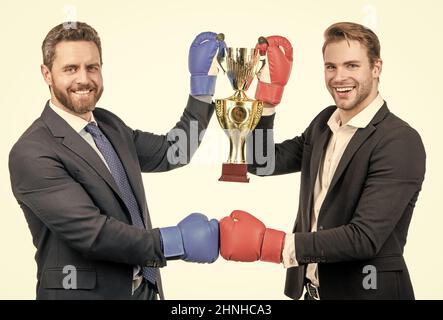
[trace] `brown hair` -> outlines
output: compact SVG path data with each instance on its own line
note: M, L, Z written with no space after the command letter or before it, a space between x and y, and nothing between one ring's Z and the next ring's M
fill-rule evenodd
M354 40L359 42L367 48L367 53L371 67L373 67L375 61L380 58L380 44L379 40L377 36L373 31L366 27L362 25L356 23L346 22L340 22L334 24L327 28L323 35L325 39L322 50L323 54L324 54L326 46L331 43L340 41L345 40L349 43L350 40Z
M87 24L82 22L66 22L58 25L51 29L45 38L42 44L43 64L47 66L51 71L55 55L55 48L57 44L63 41L91 41L95 43L99 51L100 57L100 62L102 65L102 56L101 43L100 39L96 30Z

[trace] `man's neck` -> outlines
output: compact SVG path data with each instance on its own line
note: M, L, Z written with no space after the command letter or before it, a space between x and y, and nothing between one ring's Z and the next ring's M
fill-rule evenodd
M53 105L73 115L81 118L88 122L91 122L92 112L90 111L86 113L80 114L73 111L68 108L67 108L60 102L55 97L51 97L51 101Z

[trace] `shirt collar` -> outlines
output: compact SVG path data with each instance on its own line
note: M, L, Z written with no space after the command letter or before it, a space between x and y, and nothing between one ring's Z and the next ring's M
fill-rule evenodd
M84 130L85 126L90 123L96 123L93 113L91 116L91 121L89 122L78 116L72 114L54 105L50 99L49 101L49 105L54 112L55 112L63 119L78 133L79 133L83 130Z
M356 128L363 128L367 126L379 110L383 105L384 101L379 93L376 98L365 108L348 121L348 122L345 126ZM341 125L339 114L339 109L337 108L331 116L328 121L328 125L332 131L336 131Z

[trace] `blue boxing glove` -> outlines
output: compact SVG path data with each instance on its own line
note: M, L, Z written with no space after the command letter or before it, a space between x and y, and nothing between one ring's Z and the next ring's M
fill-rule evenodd
M196 96L211 96L214 94L215 90L216 79L218 71L216 60L216 56L224 57L226 45L224 41L224 35L211 32L202 32L195 38L190 47L188 60L189 70L191 74L191 79L190 83L191 89L191 95Z
M163 253L167 259L179 258L188 262L211 263L217 259L219 254L219 225L217 220L213 219L209 221L207 217L200 213L192 213L182 220L177 226L160 228L161 239L163 248Z

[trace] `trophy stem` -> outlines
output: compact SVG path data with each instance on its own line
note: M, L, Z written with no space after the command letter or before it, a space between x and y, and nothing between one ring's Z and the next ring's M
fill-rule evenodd
M229 138L230 144L230 151L228 161L228 163L239 164L244 164L245 162L245 150L246 136L249 132L249 130L245 131L241 131L237 129L230 129L230 134L229 132L230 140Z
M244 101L248 101L250 100L245 93L244 90L239 89L241 90L236 90L233 96L229 98L231 98L233 100L241 102Z

